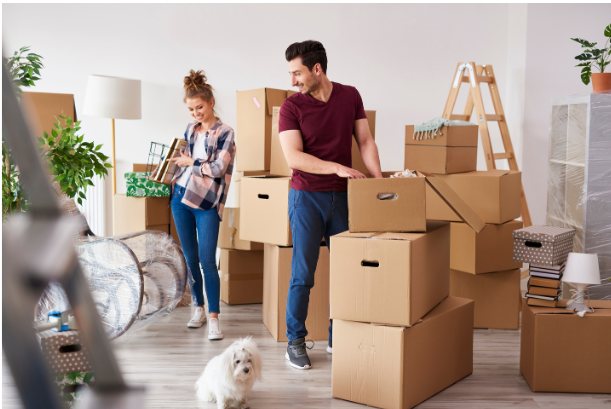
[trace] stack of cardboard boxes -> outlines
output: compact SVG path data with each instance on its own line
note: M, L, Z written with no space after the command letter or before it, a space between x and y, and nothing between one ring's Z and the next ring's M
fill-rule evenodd
M330 302L333 321L333 354L332 393L334 397L382 408L411 408L473 372L473 301L450 296L450 222L426 221L426 187L430 186L477 231L484 229L484 223L442 180L419 172L418 177L352 180L348 181L349 217L349 231L332 237Z
M520 293L520 271L521 263L513 262L513 231L522 228L522 222L513 219L519 218L521 213L521 172L505 170L475 171L478 133L478 126L445 126L429 137L414 135L414 126L410 125L406 127L405 168L432 172L451 187L487 225L479 235L462 222L460 218L431 187L427 186L426 199L426 217L430 220L451 221L450 262L450 295L468 298L475 301L475 328L494 328L517 329L519 325Z

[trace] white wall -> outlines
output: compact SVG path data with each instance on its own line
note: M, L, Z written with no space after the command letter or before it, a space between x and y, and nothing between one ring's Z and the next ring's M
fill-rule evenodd
M528 4L527 42L524 117L523 166L523 184L534 224L545 224L547 189L549 142L549 124L551 112L551 102L553 98L578 94L587 94L592 92L592 85L585 86L580 79L580 69L574 66L579 62L573 58L581 52L581 46L569 38L581 38L601 44L607 39L603 36L604 29L611 21L611 4Z
M292 42L315 38L326 46L329 60L328 74L331 80L356 86L362 94L366 109L377 110L376 137L379 147L383 171L403 168L404 128L406 124L416 124L442 114L458 61L474 61L479 64L493 64L511 130L519 137L521 129L523 65L526 6L498 4L315 5L222 5L202 4L170 5L154 4L86 4L4 4L3 9L3 45L5 54L25 45L44 57L45 69L35 91L71 93L75 95L77 112L81 114L88 74L100 74L142 79L143 119L137 121L117 120L118 193L125 191L122 175L134 162L145 163L151 141L164 142L182 134L190 118L182 101L182 80L190 69L204 69L215 90L222 120L235 127L235 91L264 87L290 88L284 51ZM110 152L110 120L80 115L86 139L104 144L105 154ZM466 87L457 107L466 99ZM314 9L321 17L313 18ZM480 169L486 169L482 159Z

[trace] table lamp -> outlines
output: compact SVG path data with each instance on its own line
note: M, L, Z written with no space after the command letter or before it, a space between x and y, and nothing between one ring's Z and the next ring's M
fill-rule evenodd
M569 253L567 262L562 281L570 284L576 289L571 289L572 296L565 309L575 311L582 317L588 312L594 312L585 304L584 295L584 291L588 285L598 285L601 283L599 266L597 254Z
M116 170L115 147L115 119L141 119L141 81L139 80L97 75L90 75L88 82L83 112L86 115L108 118L111 118L112 136L112 155L113 195L116 194Z

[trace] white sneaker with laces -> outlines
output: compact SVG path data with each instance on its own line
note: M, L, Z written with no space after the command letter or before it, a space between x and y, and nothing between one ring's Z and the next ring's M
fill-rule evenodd
M197 307L193 317L188 323L187 326L190 328L197 328L201 327L205 322L206 324L206 318L205 309L201 307Z
M224 334L221 331L219 326L219 322L218 318L211 318L209 322L209 333L208 338L212 340L219 340L224 338Z

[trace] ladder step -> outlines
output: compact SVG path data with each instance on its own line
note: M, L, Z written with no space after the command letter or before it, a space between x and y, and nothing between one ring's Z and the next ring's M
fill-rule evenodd
M463 115L457 114L453 114L450 116L450 120L454 120L469 121L470 117L470 115Z
M486 114L486 120L489 121L503 121L503 116L501 115L494 115Z
M494 158L495 160L506 159L510 159L512 158L512 154L510 153L496 153L494 154Z
M483 76L479 76L478 74L477 78L479 82L491 83L493 82L493 78L491 77ZM462 82L470 82L469 76L464 75L462 79Z

